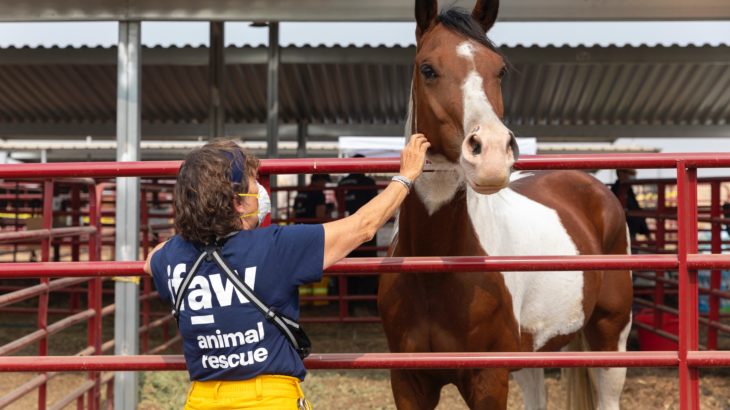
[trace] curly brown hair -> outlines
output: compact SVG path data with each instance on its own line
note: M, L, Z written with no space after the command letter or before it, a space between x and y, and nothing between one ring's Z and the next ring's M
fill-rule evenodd
M215 140L190 152L186 157L180 169L174 191L175 229L185 240L201 244L207 244L232 232L241 228L240 218L234 207L234 201L239 201L238 193L248 193L249 177L256 177L259 161L253 156L244 152L233 140ZM240 181L232 181L233 176L238 176Z

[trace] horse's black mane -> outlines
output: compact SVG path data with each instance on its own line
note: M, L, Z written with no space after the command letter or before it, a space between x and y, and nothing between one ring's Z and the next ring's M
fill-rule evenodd
M464 9L457 7L453 7L441 11L438 17L438 21L450 30L460 34L481 44L493 51L501 55L499 49L487 38L481 25Z

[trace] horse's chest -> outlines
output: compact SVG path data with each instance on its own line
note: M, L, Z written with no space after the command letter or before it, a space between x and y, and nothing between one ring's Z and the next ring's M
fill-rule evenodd
M487 196L479 195L467 189L467 204L469 215L482 248L489 256L538 255L577 255L578 251L573 240L561 222L557 212L510 189L505 189L496 194ZM574 332L581 328L585 319L583 304L583 273L578 271L563 272L503 272L504 281L512 299L514 316L521 329L533 334L533 348L537 350L553 337Z
M504 288L500 275L475 272L429 274L427 280L422 275L384 275L381 279L381 290L388 290L379 294L382 306L396 306L398 309L383 309L383 323L391 341L396 343L390 347L397 351L482 351L495 344L508 345L507 348L493 350L515 351L519 349L516 328L512 313L502 301L509 297Z

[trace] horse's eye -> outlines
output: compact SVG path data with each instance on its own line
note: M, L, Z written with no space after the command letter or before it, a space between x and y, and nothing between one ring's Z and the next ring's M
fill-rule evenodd
M505 65L500 71L498 75L498 78L501 80L507 73L507 68Z
M431 65L427 64L422 64L420 67L420 71L423 76L428 80L433 80L437 78L438 76L437 72L435 71Z

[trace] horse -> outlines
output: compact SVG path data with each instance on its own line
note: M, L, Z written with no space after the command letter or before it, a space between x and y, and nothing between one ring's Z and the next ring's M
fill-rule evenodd
M390 254L394 256L476 256L630 254L625 217L620 203L602 183L582 171L513 172L512 167L519 154L515 136L502 121L504 109L500 85L508 64L486 35L497 18L498 0L478 0L471 13L453 7L439 12L436 0L416 0L417 45L406 134L423 133L432 144L427 157L434 172L425 172L414 183L415 194L409 195L400 208ZM434 273L381 275L377 303L391 352L516 352L568 350L625 351L631 323L632 280L630 270L615 271ZM438 403L442 386L454 384L471 409L506 409L510 372L521 389L527 409L546 409L546 395L543 369L488 368L441 370L392 369L390 374L395 403L399 409L433 409ZM576 407L617 409L626 374L626 368L577 369L576 385L568 389L577 396L568 400Z

